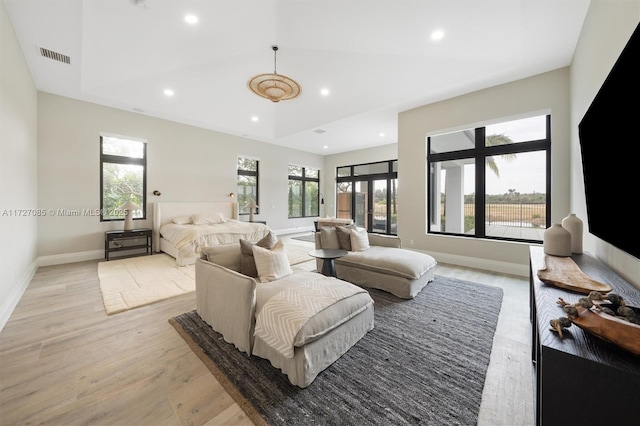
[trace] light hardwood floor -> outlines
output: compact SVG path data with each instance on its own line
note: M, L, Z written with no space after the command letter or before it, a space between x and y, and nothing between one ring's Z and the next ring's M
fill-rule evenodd
M105 315L97 274L98 260L45 267L39 269L0 335L0 426L35 424L74 425L248 425L252 423L167 321L170 317L195 309L195 297L193 293L110 316ZM504 296L482 400L478 425L530 425L534 423L528 299L528 279L447 265L438 265L436 274L502 287ZM295 267L314 271L316 262L310 261Z

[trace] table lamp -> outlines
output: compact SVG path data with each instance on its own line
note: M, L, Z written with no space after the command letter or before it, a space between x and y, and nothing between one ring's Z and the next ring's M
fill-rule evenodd
M254 209L259 207L254 199L249 199L249 201L245 207L248 207L249 209L249 221L252 222L253 222L254 218Z
M132 211L138 210L141 208L130 201L126 201L119 209L124 210L125 214L124 230L130 230L134 229L133 224L133 216Z

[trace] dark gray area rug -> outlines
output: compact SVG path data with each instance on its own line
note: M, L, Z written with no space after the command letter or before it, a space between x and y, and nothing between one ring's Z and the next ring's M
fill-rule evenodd
M404 300L379 290L369 289L375 304L375 328L332 365L321 373L309 387L302 389L290 384L288 378L266 360L240 352L202 321L194 310L168 320L256 424L287 425L476 425L478 413L503 293L499 288L437 276L414 300Z

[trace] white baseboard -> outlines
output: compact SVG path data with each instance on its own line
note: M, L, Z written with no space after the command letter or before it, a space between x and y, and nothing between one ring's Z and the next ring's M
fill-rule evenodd
M3 329L24 293L35 274L38 267L38 259L31 263L11 293L8 297L3 300L0 306L0 331Z
M455 255L444 253L435 252L420 250L416 250L430 255L435 258L437 262L441 263L454 265L490 271L498 273L527 277L529 277L529 265L525 265L471 257Z
M310 232L314 231L314 227L312 226L309 226L305 227L300 227L284 229L273 230L273 232L277 235L286 235L299 233Z
M47 266L70 263L92 260L100 259L104 259L104 250L95 250L91 251L79 252L71 253L67 253L56 255L42 256L38 258L38 266Z
M96 250L92 251L69 253L57 255L43 256L39 257L33 262L29 266L18 283L13 289L12 294L4 300L0 306L0 331L3 329L32 279L36 273L38 268L42 266L48 266L99 259L104 259L104 250Z

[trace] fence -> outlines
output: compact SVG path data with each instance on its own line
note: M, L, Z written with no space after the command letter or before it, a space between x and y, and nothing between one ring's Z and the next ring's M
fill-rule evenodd
M487 225L499 225L519 227L544 227L546 223L546 204L542 203L537 203L533 204L527 203L492 203L486 205L485 218ZM464 211L466 217L475 217L475 204L465 204Z

